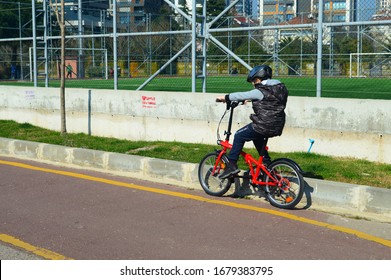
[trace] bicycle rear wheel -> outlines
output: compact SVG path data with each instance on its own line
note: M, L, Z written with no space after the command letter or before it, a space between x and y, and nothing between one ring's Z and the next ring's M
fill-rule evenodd
M276 207L284 209L292 209L299 203L302 198L304 190L304 180L298 168L291 162L287 160L283 159L277 159L271 163L268 167L273 177L279 182L279 186L272 186L266 185L267 198L270 204ZM265 174L263 179L266 183L274 181L270 177Z
M220 179L218 176L222 174L228 163L228 158L224 155L218 163L216 169L214 173L213 172L214 167L219 154L218 152L213 152L206 155L201 161L199 165L198 174L199 181L204 191L208 194L214 196L221 196L225 194L229 189L232 183L230 179Z

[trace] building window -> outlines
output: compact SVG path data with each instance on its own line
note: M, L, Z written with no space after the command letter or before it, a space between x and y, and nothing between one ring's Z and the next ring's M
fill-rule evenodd
M128 24L129 22L129 16L121 16L120 19L120 23L123 24Z
M333 21L336 22L345 22L346 20L346 16L344 15L334 15L333 17Z
M275 12L276 10L276 9L275 5L265 5L264 8L264 12Z
M327 10L345 10L346 8L346 2L328 1L330 2L325 3L324 9ZM318 7L317 5L316 7Z
M333 6L332 4L333 10L345 10L346 8L346 2L333 2Z

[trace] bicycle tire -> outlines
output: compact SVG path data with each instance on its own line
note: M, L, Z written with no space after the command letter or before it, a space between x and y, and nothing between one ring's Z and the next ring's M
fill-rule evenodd
M219 168L214 172L216 173L212 175L213 168L216 162L219 152L211 152L206 155L200 162L198 170L198 176L201 186L206 193L213 196L221 196L225 194L229 189L232 183L231 179L220 179L218 176L222 174L224 170L228 163L228 159L224 154L223 156L218 164Z
M303 177L298 167L289 160L283 159L277 159L268 166L268 168L271 174L281 183L280 187L275 187L266 185L265 189L267 194L267 199L271 205L283 209L291 209L295 207L301 200L304 192L304 187L305 185ZM270 182L273 180L265 173L263 177L264 182Z

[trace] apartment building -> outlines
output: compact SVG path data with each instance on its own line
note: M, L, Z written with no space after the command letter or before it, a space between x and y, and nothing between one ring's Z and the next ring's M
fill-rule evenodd
M99 33L99 29L106 27L112 27L113 13L113 0L81 0L81 9L82 27L88 29L93 28L97 30L95 31ZM144 0L117 0L117 24L122 25L129 25L136 24L144 19ZM78 10L79 11L79 0L65 0L66 24L68 29L77 28L79 20Z
M144 0L117 0L117 5L119 16L119 24L126 25L130 25L137 24L143 21L144 19ZM110 0L110 2L114 1L115 0ZM112 4L111 2L111 6L112 8Z
M307 18L316 20L318 16L319 0L240 0L235 6L235 11L236 15L259 21L261 25L276 25L288 22L297 17L302 19L303 23ZM391 15L391 0L337 0L333 1L325 0L323 22L345 22L370 20L373 18L380 18ZM81 0L82 4L83 18L83 25L100 27L103 25L110 26L112 21L112 16L113 0ZM145 0L117 0L118 14L118 19L117 24L131 26L145 20L144 5ZM77 14L78 8L78 0L66 0L66 9L71 11L65 15L70 26L77 26L78 18ZM194 1L199 5L205 0L170 0L176 5L180 7L186 6L190 12ZM225 0L226 7L235 0ZM296 23L301 20L295 20Z
M378 12L385 11L389 11L390 13L391 7L391 0L376 0L376 8Z
M187 10L191 11L193 6L193 1L194 0L170 0L171 2L177 6L182 9L183 9L185 6ZM194 1L196 1L196 6L198 7L202 7L202 4L204 0L195 0Z
M391 18L391 0L376 0L376 12L374 16L373 17L374 19L385 18Z
M259 0L259 10L260 20L261 24L266 25L274 25L291 20L296 14L297 0Z
M356 0L339 0L335 1L324 1L324 8L323 22L348 22L356 20L357 10L355 6L357 4ZM319 8L319 0L311 0L311 7L313 7L313 14L317 15Z
M99 33L101 29L105 26L111 26L112 24L109 11L110 4L110 0L102 0L98 1L88 0L80 0L80 2L77 0L65 0L65 23L66 27L69 32L79 32L79 17L81 16L81 25L82 30L94 30L95 33ZM79 11L81 12L79 16Z
M272 25L279 24L282 22L288 22L296 17L313 19L318 17L319 4L319 0L254 0L259 3L258 5L252 4L253 14L258 14L262 25ZM391 0L339 0L331 1L325 0L323 9L324 11L323 20L325 22L343 22L362 21L369 20L375 13L375 4L376 6L376 11L390 11L391 7ZM254 12L256 8L258 12Z

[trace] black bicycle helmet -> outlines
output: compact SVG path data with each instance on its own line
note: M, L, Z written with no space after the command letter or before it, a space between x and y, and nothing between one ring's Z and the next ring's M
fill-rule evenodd
M251 82L256 78L260 78L258 79L264 80L272 78L272 70L269 66L265 65L261 65L253 68L249 73L247 78L247 82Z

